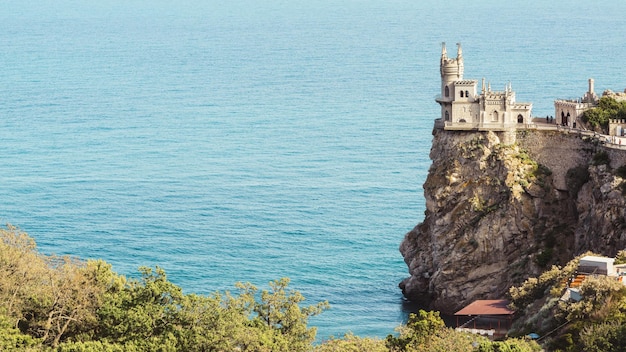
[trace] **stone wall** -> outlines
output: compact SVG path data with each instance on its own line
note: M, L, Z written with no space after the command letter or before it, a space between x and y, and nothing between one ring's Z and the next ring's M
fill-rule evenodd
M606 152L609 156L610 162L610 167L614 169L626 164L626 150L607 148L592 139L592 138L581 136L575 133L568 133L560 131L518 131L517 136L517 142L523 149L527 150L532 158L539 163L549 168L553 173L554 186L559 190L567 191L567 189L565 177L569 169L578 166L583 166L585 167L591 163L594 155L602 151Z
M580 165L587 165L594 152L593 146L574 135L567 134L557 131L519 131L517 137L517 141L520 146L527 151L532 158L539 163L546 166L552 171L554 185L556 189L566 191L567 189L565 176L568 170L573 167Z

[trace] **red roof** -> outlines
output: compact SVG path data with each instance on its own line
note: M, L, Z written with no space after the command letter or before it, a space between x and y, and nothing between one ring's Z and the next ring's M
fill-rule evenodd
M511 315L515 313L506 306L510 303L506 300L476 300L470 304L454 314L457 315L466 315L464 316L473 315Z

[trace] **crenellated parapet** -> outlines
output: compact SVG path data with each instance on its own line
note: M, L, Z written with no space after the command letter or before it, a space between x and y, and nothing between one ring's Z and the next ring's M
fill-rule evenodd
M626 119L609 119L609 124L608 128L610 137L611 136L622 136L626 135Z

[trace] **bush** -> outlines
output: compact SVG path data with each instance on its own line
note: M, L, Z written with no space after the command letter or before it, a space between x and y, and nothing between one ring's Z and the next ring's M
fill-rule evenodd
M593 165L597 165L595 166L602 165L609 165L610 163L610 158L608 154L604 151L601 151L594 155L593 160Z
M626 101L617 102L613 97L603 96L599 102L598 107L591 109L585 111L582 116L582 121L596 128L600 127L604 132L608 132L608 124L610 119L622 119L626 118Z
M493 341L484 342L479 345L478 352L537 352L542 351L542 347L533 341L522 339L509 339L504 341Z
M582 299L578 302L567 304L562 304L561 309L569 321L581 321L585 323L607 321L622 317L622 303L626 295L626 287L614 278L600 275L601 276L588 276L582 283L579 288Z
M615 258L614 265L625 264L626 262L626 250L621 250L619 251L618 251Z
M538 266L542 268L545 268L552 259L553 255L553 249L550 247L545 247L537 256L535 260Z
M580 340L584 351L620 352L626 350L626 325L614 322L606 322L589 326L583 329L580 334Z
M622 165L616 169L616 175L622 178L626 178L626 165Z
M546 166L542 164L538 164L537 170L535 171L535 175L538 176L543 175L548 176L552 175L552 171Z
M556 285L572 275L577 268L579 257L571 261L563 268L554 265L548 270L543 273L537 278L532 277L527 279L521 286L517 287L514 286L509 289L509 296L511 299L511 305L513 309L518 310L529 305L536 300L542 298L547 289Z
M362 338L349 333L340 339L332 338L315 347L313 351L316 352L359 352L363 351L372 352L388 352L389 350L386 345L384 340L373 338Z

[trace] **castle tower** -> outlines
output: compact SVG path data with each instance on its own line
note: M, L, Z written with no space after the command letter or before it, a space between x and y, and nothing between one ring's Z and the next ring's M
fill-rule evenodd
M451 102L454 99L453 82L458 81L463 79L464 63L463 65L462 49L460 43L457 43L457 58L448 58L445 43L442 44L442 51L440 63L441 83L441 101Z
M588 90L581 100L582 103L592 104L594 105L598 104L599 100L599 99L594 91L594 79L590 78L589 77L588 84Z
M457 58L448 58L445 43L443 41L440 63L441 85L441 95L436 100L441 106L441 118L445 121L449 121L452 113L452 104L455 99L455 85L454 83L463 79L464 63L463 65L462 49L460 43L457 43Z

